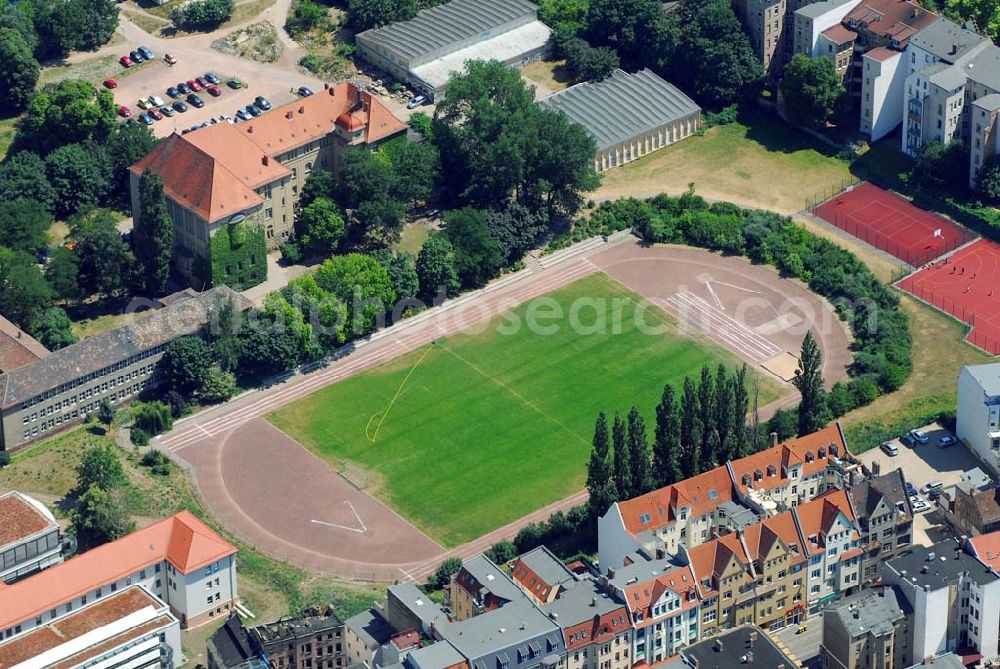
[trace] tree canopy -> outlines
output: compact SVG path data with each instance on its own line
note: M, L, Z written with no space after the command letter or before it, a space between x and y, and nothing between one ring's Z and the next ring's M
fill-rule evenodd
M347 0L347 13L349 26L358 32L391 23L408 20L414 17L420 8L416 0Z
M18 112L25 108L35 88L39 74L39 67L28 44L20 33L14 29L0 27L0 63L4 64L0 71L0 111L8 114Z
M18 147L27 147L44 154L60 146L93 140L100 142L113 135L117 127L115 102L111 91L96 88L88 80L66 79L54 84L47 84L35 96L28 107L26 118L20 128L15 143Z
M780 84L784 107L789 119L794 123L816 128L823 127L834 113L846 92L832 59L824 57L814 58L797 53L786 66Z
M118 26L119 16L117 2L113 0L31 0L34 7L34 23L38 36L38 53L40 57L64 56L74 50L93 50L108 42Z
M170 264L173 252L173 223L168 211L164 195L162 178L147 169L139 179L139 210L134 217L133 238L133 246L145 291L152 296L161 295L166 291L170 276Z
M500 272L501 257L497 242L493 237L482 215L471 207L447 212L444 229L454 250L454 263L456 272L463 287L470 288L480 287Z
M47 231L52 221L52 217L41 203L30 199L15 199L8 201L0 200L0 241L9 248L32 253L47 244Z

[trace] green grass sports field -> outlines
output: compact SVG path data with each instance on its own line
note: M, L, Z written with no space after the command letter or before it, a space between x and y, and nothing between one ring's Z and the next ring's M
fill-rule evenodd
M666 382L679 386L685 375L697 376L702 364L741 364L735 356L713 344L674 334L649 335L639 329L633 316L642 298L604 275L594 275L548 295L567 311L577 298L620 298L621 332L612 333L609 319L605 334L578 334L564 318L554 334L538 334L523 326L514 334L499 334L497 326L511 323L510 314L524 321L526 304L494 320L483 333L454 335L321 390L268 416L271 422L331 463L349 461L367 470L376 482L369 490L440 543L454 547L583 489L595 415L599 410L627 412L633 403L639 405L652 435L653 409ZM761 405L779 397L783 389L770 378L761 378ZM672 326L672 318L654 306L645 311L645 323ZM579 321L593 324L593 311L582 310Z

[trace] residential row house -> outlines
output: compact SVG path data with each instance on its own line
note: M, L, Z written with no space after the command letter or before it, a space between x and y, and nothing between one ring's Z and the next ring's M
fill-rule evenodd
M909 661L913 619L912 610L899 588L887 587L867 589L826 608L822 615L822 641L820 647L821 666L825 669L903 669L910 666Z
M677 554L683 548L690 549L733 527L732 518L735 513L751 517L752 521L781 512L810 500L829 489L846 487L850 476L860 473L860 464L849 454L840 424L834 424L812 434L775 445L760 452L730 462L685 480L632 499L614 503L598 521L598 543L601 569L620 567L637 552L651 559ZM745 519L739 525L749 524Z
M874 476L853 483L849 488L850 499L855 513L864 551L862 563L862 581L870 584L881 579L883 562L893 558L912 544L913 511L906 488L906 482L902 470L898 468L888 474L880 475L877 462L873 466Z

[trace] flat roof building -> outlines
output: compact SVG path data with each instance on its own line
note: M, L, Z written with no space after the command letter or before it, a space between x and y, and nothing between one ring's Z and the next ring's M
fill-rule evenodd
M60 528L51 512L41 502L15 491L0 496L0 580L8 583L62 562Z
M527 0L453 0L445 4L421 11L412 19L365 31L356 36L358 55L369 63L426 94L437 97L443 93L452 72L462 71L467 60L496 60L508 65L517 66L540 59L548 52L552 30L537 19L537 6Z
M179 624L166 605L140 586L134 585L124 590L45 623L25 633L0 643L0 667L22 669L113 669L119 667L170 668L181 662L181 648Z
M768 635L758 628L751 626L743 626L681 650L681 658L665 665L670 669L685 669L690 666L700 669L731 669L736 666L745 669L775 669L782 667L790 669L799 665L778 648Z
M573 121L581 125L594 139L597 145L594 167L599 172L631 161L689 136L699 129L701 108L676 87L646 68L631 75L617 68L609 77L601 81L592 81L580 83L538 101L542 107L562 111Z

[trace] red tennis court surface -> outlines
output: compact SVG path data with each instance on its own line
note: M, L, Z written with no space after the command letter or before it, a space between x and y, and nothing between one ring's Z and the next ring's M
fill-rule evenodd
M898 287L931 304L972 326L967 338L973 344L994 355L1000 354L1000 245L987 240L980 239L950 256L906 277L897 283Z
M871 245L900 259L913 266L923 265L973 239L975 235L942 217L919 208L906 199L868 182L843 192L813 209L813 214Z

